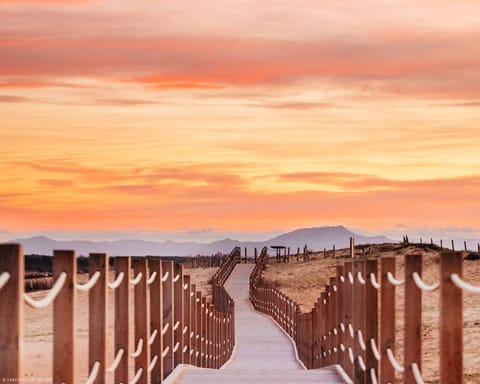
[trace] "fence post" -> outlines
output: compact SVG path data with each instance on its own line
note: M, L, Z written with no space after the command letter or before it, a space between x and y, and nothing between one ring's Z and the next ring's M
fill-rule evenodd
M395 372L388 359L387 350L389 347L394 353L395 349L395 287L388 281L387 276L389 272L395 277L395 257L385 257L381 259L381 338L380 342L381 354L381 372L380 383L384 384L389 382L393 383L395 379Z
M98 383L105 383L106 379L107 369L107 314L108 306L107 302L108 294L107 288L108 276L108 256L105 254L90 254L88 259L89 277L91 278L98 270L100 273L100 277L95 285L91 289L89 293L89 373L97 360L100 364L100 369L96 381Z
M452 251L456 251L455 250L454 240L451 240L452 250Z
M366 297L365 306L367 310L366 312L365 333L365 341L367 345L366 358L366 366L369 373L373 368L375 375L378 379L378 362L374 354L370 345L370 341L373 339L378 348L379 343L378 336L378 290L372 285L370 277L372 274L378 282L377 263L377 259L370 259L366 261L365 279L366 281L366 291L365 293Z
M345 304L344 299L345 285L345 281L342 282L343 274L343 266L337 266L336 269L337 300L337 321L335 325L338 334L337 338L338 344L337 346L338 350L337 359L337 363L345 369L344 356L344 352L341 348L342 344L344 347L345 334L341 328L340 323L344 324L344 314Z
M413 272L417 272L421 278L422 272L422 255L406 255L405 268L405 321L404 325L405 329L404 334L404 364L405 370L403 380L405 384L414 382L415 381L411 367L413 363L416 363L421 373L422 360L421 358L422 348L422 292L417 286L412 276Z
M134 316L134 348L138 349L138 343L143 339L143 347L141 350L140 354L135 360L135 373L142 369L142 373L138 382L142 384L147 384L149 380L148 368L150 360L150 347L148 343L150 338L149 323L149 310L147 301L147 297L148 283L147 285L148 276L147 259L143 258L133 260L133 267L136 278L140 272L143 276L134 287L134 309L135 307Z
M201 335L202 345L202 363L201 367L206 368L208 368L207 362L208 348L207 349L208 343L208 338L207 334L208 324L208 310L206 297L202 297L201 300L202 325L202 331Z
M182 363L189 364L190 362L190 355L191 345L190 341L191 323L191 316L192 312L190 295L191 289L191 281L189 275L185 275L183 278L183 296L184 312L182 333L183 337L183 351L182 349L183 356Z
M353 237L350 237L350 258L355 258L355 241Z
M194 364L198 367L202 367L203 344L202 342L203 332L202 296L200 291L197 291L195 295L196 297L196 332L195 336L196 348L195 357L196 363Z
M353 325L353 286L350 279L353 275L353 262L349 261L344 263L344 277L345 281L344 286L345 286L344 297L344 301L345 305L344 314L345 340L345 370L349 377L353 379L354 377L354 366L350 358L350 355L353 351L354 344L354 340L351 336L350 329ZM348 350L351 349L351 352Z
M338 287L336 283L336 277L332 277L330 280L330 288L331 286L329 301L329 314L328 312L329 326L328 330L330 333L329 337L330 341L329 345L330 345L331 352L329 360L330 365L336 364L337 358L335 351L336 348L338 353L338 331L336 335L335 330L337 327L338 322L337 315L337 301Z
M55 282L63 271L66 273L66 280L58 295L54 301L53 308L53 327L54 331L53 340L53 383L75 383L75 367L76 363L75 350L75 337L76 323L75 319L76 297L76 279L77 265L74 251L68 250L59 250L54 251L53 266L53 275Z
M5 272L9 274L9 278L5 285L0 290L0 354L0 379L19 379L23 378L22 354L23 350L24 322L23 314L24 302L23 296L24 292L24 276L25 272L24 263L24 257L21 244L0 244L0 276Z
M461 384L464 382L463 367L463 291L452 282L451 275L456 274L461 278L463 274L463 261L461 253L445 252L440 255L440 269L441 273L440 284L440 384L457 383Z
M359 339L359 331L365 338L365 322L366 318L365 293L365 284L361 284L359 280L359 275L365 279L365 260L357 259L353 262L353 277L354 281L353 288L353 326L354 332L353 349L355 357L354 368L355 378L354 382L360 384L366 382L366 372L361 369L360 358L365 364L366 360L366 354L361 347Z
M157 362L150 374L152 384L157 384L162 381L163 373L163 360L162 355L163 351L162 322L162 314L163 310L162 305L162 265L159 258L151 258L149 261L149 266L150 274L156 273L156 277L150 285L150 330L153 332L157 331L157 335L151 346L151 355L153 359L157 355Z
M162 323L165 333L163 336L163 345L164 349L163 354L166 354L163 358L163 364L164 368L163 373L165 378L173 371L174 367L173 349L174 347L174 313L173 290L173 280L174 276L173 263L172 261L162 261L162 271L166 279L162 283L162 300L163 304Z
M189 336L190 349L189 354L189 363L192 365L196 365L196 357L195 355L197 351L196 343L197 325L197 316L196 293L196 284L191 284L190 294L190 298L191 304L190 302L191 313L190 328L188 332Z
M333 244L332 248L333 256L332 256L335 260L336 256L336 251L335 244Z
M120 348L124 350L123 358L115 371L115 382L116 384L129 382L130 376L129 364L130 344L130 330L131 318L132 318L130 310L131 296L130 292L131 266L131 261L130 257L115 257L115 268L118 276L121 272L124 274L123 280L117 289L115 293L115 354ZM161 332L159 336L161 339Z
M176 263L174 265L174 336L174 368L179 364L183 363L183 328L184 306L183 270L183 265Z

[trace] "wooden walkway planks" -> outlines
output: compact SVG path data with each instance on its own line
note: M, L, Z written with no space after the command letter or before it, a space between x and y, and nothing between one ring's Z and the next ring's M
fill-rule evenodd
M270 318L255 311L252 307L249 300L249 277L254 265L238 264L225 286L235 302L236 349L233 358L220 370L184 367L174 382L187 384L202 383L248 383L252 384L263 383L343 383L334 367L311 370L305 370L295 357L295 350L292 342L278 326Z

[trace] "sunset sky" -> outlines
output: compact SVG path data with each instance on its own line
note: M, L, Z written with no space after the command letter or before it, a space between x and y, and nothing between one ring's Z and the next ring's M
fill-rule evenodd
M376 233L446 231L464 233L466 237L480 237L480 6L477 0L345 1L273 0L251 1L126 1L122 0L82 1L0 1L0 231L7 237L14 233L67 231L72 236L80 231L224 233L282 231L300 227L342 224Z

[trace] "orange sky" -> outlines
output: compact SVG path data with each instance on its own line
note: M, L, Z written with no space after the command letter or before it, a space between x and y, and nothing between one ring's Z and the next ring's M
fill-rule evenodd
M474 0L450 1L288 1L184 1L174 0L133 2L120 0L86 1L4 1L0 1L0 231L85 230L127 230L134 228L176 231L209 228L219 231L272 231L307 226L343 224L378 232L399 228L455 228L479 236L480 192L480 6Z

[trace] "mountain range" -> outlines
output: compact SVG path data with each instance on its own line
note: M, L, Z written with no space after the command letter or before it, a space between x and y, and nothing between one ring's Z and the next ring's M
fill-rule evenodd
M160 242L132 239L108 241L88 241L84 240L60 241L43 236L39 236L28 238L15 239L9 242L22 244L24 253L31 254L52 255L54 249L74 249L78 255L87 255L91 253L107 253L113 256L127 255L134 256L154 255L166 256L210 255L218 252L228 253L235 247L247 247L249 255L253 255L253 248L261 249L265 246L269 247L274 245L291 247L292 252L296 252L299 246L302 250L305 244L311 250L331 249L334 244L337 249L349 247L349 237L355 237L355 244L379 243L392 242L394 241L384 236L367 237L352 232L343 226L333 226L330 227L305 228L282 234L266 241L244 242L227 238L211 243L166 241Z

